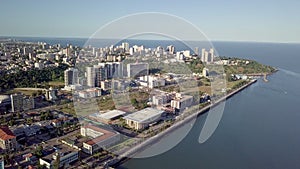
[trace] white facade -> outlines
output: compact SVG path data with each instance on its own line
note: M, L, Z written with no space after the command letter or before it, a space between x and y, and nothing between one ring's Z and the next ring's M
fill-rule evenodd
M93 138L93 139L83 143L83 151L87 153L92 154L97 151L103 149L107 148L116 143L119 142L120 138L120 134L117 132L110 131L94 126L89 125L87 126L82 126L81 129L81 135L86 137L90 137Z
M164 111L152 108L147 108L145 109L144 109L126 116L124 118L126 121L126 123L128 126L137 130L141 130L149 126L149 124L157 121L161 119L161 117L164 112Z
M91 88L89 89L88 89L81 91L78 92L79 97L84 98L89 98L98 97L102 95L102 92L100 88Z
M176 98L171 101L171 107L174 108L179 109L177 110L182 111L186 108L192 105L193 101L193 96L189 96L186 95L182 96L176 96Z
M95 87L95 71L93 67L86 67L86 74L87 82L87 86L91 87Z
M149 67L148 63L129 63L131 64L127 64L127 73L128 77L132 77L130 78L137 76L143 76L148 75Z
M23 107L23 95L19 93L14 94L10 95L11 100L12 112L15 112L22 111Z
M78 151L73 151L75 152L71 152L66 154L60 153L60 161L59 165L60 167L65 166L63 167L68 167L70 163L78 160L79 154L78 156ZM57 158L58 154L53 154L51 160L40 158L39 161L40 165L44 165L46 168L51 169L53 168L53 164L54 164Z

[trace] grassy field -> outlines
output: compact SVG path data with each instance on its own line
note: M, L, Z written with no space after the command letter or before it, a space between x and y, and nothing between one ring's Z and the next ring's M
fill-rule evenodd
M48 85L52 87L64 87L64 82L60 81L51 81L47 83L49 84Z

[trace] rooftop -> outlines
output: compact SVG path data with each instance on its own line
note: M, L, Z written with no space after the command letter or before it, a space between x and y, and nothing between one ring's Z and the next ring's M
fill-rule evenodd
M174 99L174 100L179 101L184 101L190 99L194 98L192 97L194 96L186 95L181 95L181 96Z
M107 120L112 119L119 116L126 114L126 112L119 110L112 110L105 113L101 113L103 114L98 113L91 115L102 119L103 119Z
M86 144L93 145L103 141L118 134L119 133L117 133L107 130L104 129L96 126L90 125L85 125L87 126L83 126L83 128L87 128L97 131L104 134L102 134L102 135L90 140L86 142Z
M63 144L58 144L60 145L55 145L50 149L48 149L47 155L42 158L44 160L50 163L50 162L55 159L53 159L53 155L56 155L56 153L60 153L60 158L61 158L68 155L72 153L78 152L79 151L75 149Z
M16 138L16 137L12 131L6 126L0 126L0 139L4 140L8 140L11 139Z
M145 108L145 109L138 111L124 117L124 119L127 119L138 122L145 122L152 118L157 116L158 115L162 114L164 111L152 108Z

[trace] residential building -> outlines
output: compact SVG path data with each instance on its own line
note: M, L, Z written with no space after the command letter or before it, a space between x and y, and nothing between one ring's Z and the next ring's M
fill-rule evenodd
M179 93L177 93L175 98L171 101L171 107L176 109L176 110L181 112L187 108L192 105L193 101L193 96L185 95L183 95Z
M89 98L98 97L102 95L102 90L99 88L88 88L90 89L83 90L78 92L79 97L84 98Z
M102 63L99 65L94 65L95 75L95 87L101 87L101 81L107 80L108 78L108 76L107 67L105 67L105 63L102 64Z
M166 82L165 78L158 76L149 76L148 79L148 87L152 89L156 87L160 87L165 86Z
M213 63L214 61L215 53L213 48L212 48L208 51L205 50L207 49L202 49L201 61L205 63Z
M46 99L50 101L57 100L57 96L58 90L57 89L53 89L51 86L47 91L46 89L46 94L45 95Z
M23 95L20 93L17 93L10 95L11 101L12 112L19 112L23 110Z
M167 45L167 50L169 53L170 54L174 54L175 52L175 47L173 45L169 45L168 47Z
M74 68L70 68L64 71L65 86L75 85L78 84L78 70Z
M140 76L144 76L148 75L149 67L148 63L129 63L131 64L127 64L127 76L130 78L138 77Z
M152 105L160 106L171 102L171 101L175 96L176 93L175 92L169 93L162 91L157 90L154 92L157 93L152 96Z
M24 97L23 100L23 109L24 111L34 109L35 108L35 104L34 99L33 97Z
M59 168L63 167L66 168L67 168L71 165L69 164L78 160L79 156L78 150L74 148L70 148L69 146L62 144L59 145L56 145L49 151L47 156L40 158L39 161L40 165L44 165L46 168L51 169L52 169L55 163L59 158Z
M110 90L112 87L112 81L110 80L104 80L106 81L101 81L100 83L101 89L106 90Z
M127 52L129 52L129 43L125 42L122 43L122 48Z
M203 78L204 77L208 77L209 75L209 69L205 68L203 68L202 73Z
M86 71L87 85L89 87L95 87L95 69L92 67L86 67Z
M9 126L0 126L0 148L4 150L4 151L11 152L16 150L17 148L16 136L14 134L8 127Z

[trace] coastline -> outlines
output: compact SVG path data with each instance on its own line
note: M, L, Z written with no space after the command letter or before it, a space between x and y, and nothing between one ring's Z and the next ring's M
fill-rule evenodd
M198 111L197 112L190 115L184 119L174 124L160 133L154 136L149 138L140 144L134 147L133 147L128 151L120 155L112 161L112 166L116 167L128 160L133 156L138 153L146 149L160 140L165 136L171 133L197 117L207 112L212 108L218 105L227 99L231 98L231 97L240 92L251 85L257 82L257 79L252 79L250 82L244 85L237 89L232 91L219 99L213 103L206 106L202 108Z

